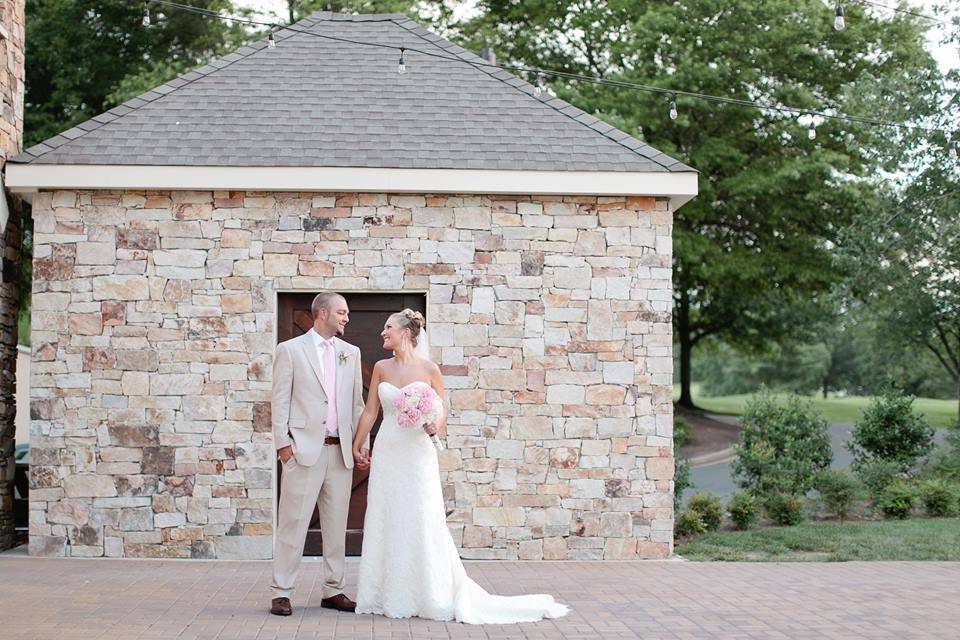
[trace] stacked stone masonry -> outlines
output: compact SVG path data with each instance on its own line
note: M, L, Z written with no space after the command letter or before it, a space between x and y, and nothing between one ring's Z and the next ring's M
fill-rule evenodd
M54 192L36 194L33 311L30 552L34 555L271 558L275 481L269 405L278 291L425 292L432 351L444 374L450 407L447 444L440 461L451 531L465 558L518 559L609 559L666 557L672 553L672 476L671 217L667 200L648 197L539 197L233 192Z
M21 239L21 206L18 198L9 196L4 192L0 196L5 198L9 215L6 225L0 224L0 551L10 547L15 543L15 533L13 508L15 464L14 457L16 390L17 328L20 294L19 290ZM22 145L24 82L24 0L0 0L0 129L0 170L4 167L7 159L20 152Z

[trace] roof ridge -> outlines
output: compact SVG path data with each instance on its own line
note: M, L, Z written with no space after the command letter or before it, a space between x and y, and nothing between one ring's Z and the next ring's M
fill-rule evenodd
M318 10L306 17L313 17L319 14L327 14L330 18L323 18L330 21L363 22L389 21L399 19L410 19L406 14L398 13L350 14L352 13L337 12L322 10Z
M561 99L553 96L546 100L537 99L533 92L533 85L514 74L494 64L495 71L489 69L487 61L476 54L429 30L403 14L398 14L402 17L393 21L432 46L436 46L469 63L471 57L487 64L479 66L470 64L476 69L524 94L531 96L541 104L548 106L561 114L603 136L640 157L653 162L665 169L669 170L668 166L650 156L640 153L636 147L626 144L625 141L631 141L638 144L643 144L631 135ZM450 47L444 47L427 39L419 31L423 31L450 45ZM520 85L510 82L510 80L519 81ZM593 121L584 121L584 116ZM654 155L664 155L660 152ZM505 78L498 74L505 74ZM621 134L617 138L614 134Z

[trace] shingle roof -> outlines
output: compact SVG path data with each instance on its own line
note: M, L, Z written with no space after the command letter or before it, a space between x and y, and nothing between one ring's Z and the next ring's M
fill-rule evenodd
M551 95L534 96L534 87L503 70L486 68L458 61L483 62L481 58L423 28L402 14L352 15L318 12L299 22L294 28L337 38L431 51L459 60L442 59L406 51L407 74L397 74L397 51L283 30L276 33L277 48L267 48L265 40L249 45L173 80L23 152L10 161L17 163L91 165L273 166L480 169L642 172L689 171L693 169Z

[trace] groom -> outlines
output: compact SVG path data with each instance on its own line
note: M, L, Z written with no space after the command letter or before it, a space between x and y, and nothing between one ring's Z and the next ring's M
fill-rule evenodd
M271 614L292 615L290 599L302 557L307 531L315 503L319 507L320 523L323 534L323 560L325 575L321 607L353 612L356 604L343 593L344 575L345 534L352 483L352 436L363 407L360 349L339 339L349 321L349 310L345 299L339 294L324 291L314 298L311 308L314 326L302 336L278 344L275 352L272 397L272 427L274 440L283 468L274 553Z

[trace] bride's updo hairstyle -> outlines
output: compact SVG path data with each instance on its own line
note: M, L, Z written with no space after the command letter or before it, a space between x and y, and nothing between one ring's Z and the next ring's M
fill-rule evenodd
M407 308L402 311L392 315L391 319L396 322L400 329L409 329L412 345L416 348L418 341L419 335L425 324L425 317L419 312Z

